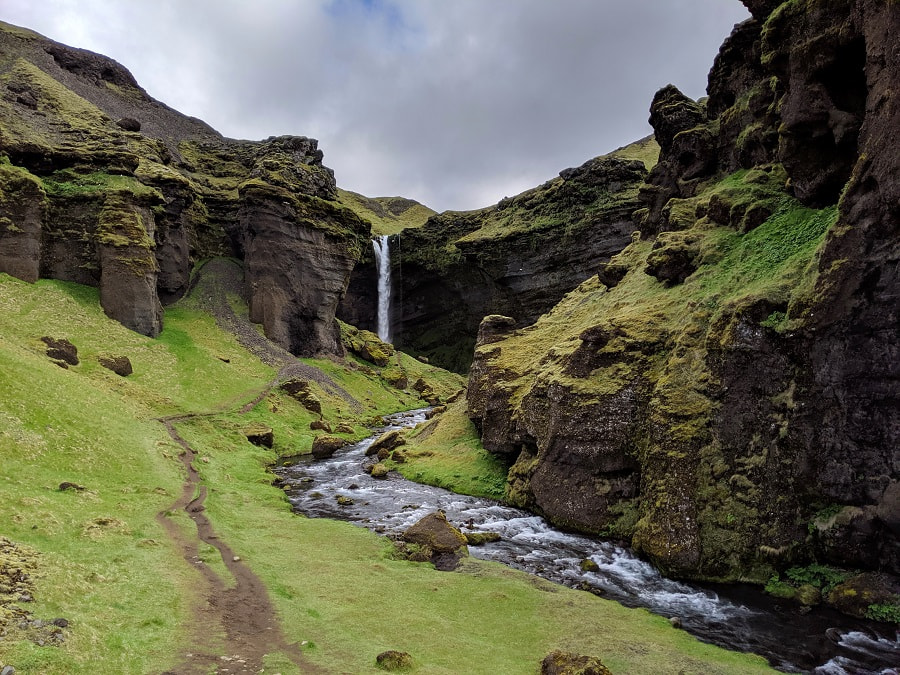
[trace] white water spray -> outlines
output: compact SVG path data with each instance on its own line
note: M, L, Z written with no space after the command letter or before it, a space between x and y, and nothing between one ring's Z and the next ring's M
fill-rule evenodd
M390 317L391 303L391 273L389 244L387 235L383 235L373 240L373 245L378 279L377 284L378 299L377 310L377 334L382 341L390 343L392 338Z

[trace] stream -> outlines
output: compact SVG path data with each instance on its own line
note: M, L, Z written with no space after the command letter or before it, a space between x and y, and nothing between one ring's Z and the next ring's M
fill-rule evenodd
M310 517L325 517L348 521L387 535L399 534L430 512L442 508L449 521L465 532L499 532L501 541L468 548L472 557L496 561L570 587L586 589L630 607L642 607L667 618L678 617L684 629L700 639L736 651L751 652L764 656L774 668L788 672L810 672L819 675L900 675L900 633L886 624L857 620L822 607L803 613L795 605L768 597L753 587L689 584L665 578L625 547L603 539L560 531L536 515L487 499L459 495L440 488L410 482L392 471L387 478L373 479L363 469L366 450L383 431L414 426L426 419L424 409L385 417L386 425L369 438L345 447L328 459L290 458L275 468L295 511ZM597 564L597 571L582 571L581 564L586 558ZM335 498L340 495L353 499L353 505L339 506Z

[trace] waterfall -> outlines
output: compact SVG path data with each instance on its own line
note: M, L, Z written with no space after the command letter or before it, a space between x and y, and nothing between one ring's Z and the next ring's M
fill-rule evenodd
M377 333L380 339L385 342L391 342L391 319L390 315L391 309L391 273L389 244L387 235L383 235L372 241L376 261L378 302L377 307Z

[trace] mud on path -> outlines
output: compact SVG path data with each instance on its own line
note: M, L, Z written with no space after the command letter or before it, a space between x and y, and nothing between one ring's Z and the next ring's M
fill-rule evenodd
M204 503L208 492L193 464L197 453L175 428L177 422L223 412L219 410L214 412L177 415L160 418L169 435L182 449L181 459L186 469L186 479L179 499L156 517L189 565L200 572L202 586L196 594L203 600L192 608L193 615L188 630L190 647L180 656L178 665L163 675L260 673L265 655L277 653L285 655L305 673L326 672L305 661L299 646L288 642L278 621L275 609L261 580L216 533L205 512ZM243 295L243 272L238 263L226 259L211 259L197 272L189 293L195 304L214 317L221 328L234 335L240 344L267 365L278 368L277 376L249 401L237 409L242 414L249 412L275 387L288 378L297 377L315 381L326 391L345 399L354 411L360 412L364 406L320 369L304 363L263 336L249 320L236 314L229 301L229 295ZM232 580L224 579L213 569L200 560L199 550L201 542L215 548ZM196 535L191 534L169 517L169 513L184 510L196 526Z
M298 645L289 643L280 627L275 609L261 580L216 533L204 511L204 503L207 492L193 463L196 454L190 444L179 435L174 423L193 417L186 415L160 419L170 436L183 450L181 458L188 474L180 497L168 510L158 514L156 518L179 549L186 562L201 572L203 586L198 595L203 598L202 604L194 607L189 639L191 646L180 658L178 666L166 673L174 675L218 673L237 674L259 673L263 668L263 659L266 654L283 653L305 673L325 672L305 662ZM198 548L201 541L217 549L223 563L233 579L233 587L200 560ZM184 510L196 525L196 536L189 535L166 515L170 512Z

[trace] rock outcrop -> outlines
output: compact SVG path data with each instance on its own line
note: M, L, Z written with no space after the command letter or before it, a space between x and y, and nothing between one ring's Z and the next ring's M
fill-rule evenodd
M900 105L893 94L900 85L900 53L892 46L900 24L900 5L869 0L830 2L746 2L754 17L734 28L710 72L708 101L693 102L670 85L655 95L650 113L662 154L640 190L642 206L634 213L641 237L529 328L484 326L467 387L469 412L487 448L511 461L507 497L568 527L621 537L669 574L690 578L764 581L788 567L817 563L900 575L900 389L900 239L897 234L900 161L891 140L900 128Z
M368 237L370 225L339 201L333 173L321 164L323 155L312 138L285 136L257 142L228 140L200 121L184 116L149 97L124 67L106 57L55 43L30 31L0 23L0 270L30 282L42 277L66 280L99 287L105 313L138 332L155 337L162 328L162 302L174 301L187 291L191 269L198 260L218 255L238 256L244 263L251 319L262 324L268 337L295 354L343 353L334 313Z
M593 159L578 168L564 170L556 179L485 209L468 212L447 212L430 218L422 227L406 229L389 239L394 290L393 335L398 348L427 357L433 364L463 372L468 368L480 320L489 313L513 316L519 326L527 325L555 304L562 296L597 271L598 266L629 244L634 227L630 213L639 206L637 189L646 175L645 162L631 158L633 151ZM365 260L355 270L339 317L362 327L372 328L375 321L375 303L370 291L376 287L374 264ZM634 147L651 162L655 161L656 144L645 140Z

